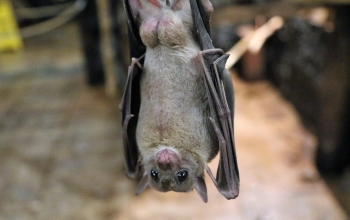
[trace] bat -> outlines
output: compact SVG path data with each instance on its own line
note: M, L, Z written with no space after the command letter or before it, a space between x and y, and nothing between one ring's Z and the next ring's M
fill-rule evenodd
M140 179L136 192L137 196L149 186L161 192L173 191L180 192L186 192L196 190L204 202L207 202L207 192L204 177L205 169L220 193L228 199L233 199L237 197L239 192L239 173L237 163L234 139L233 119L234 113L234 95L232 80L229 71L225 69L225 64L228 57L221 49L215 49L211 42L209 21L213 8L209 0L123 0L127 17L131 62L128 71L128 76L124 93L120 106L122 117L123 141L127 176L133 179ZM220 152L220 158L216 176L215 178L207 164Z

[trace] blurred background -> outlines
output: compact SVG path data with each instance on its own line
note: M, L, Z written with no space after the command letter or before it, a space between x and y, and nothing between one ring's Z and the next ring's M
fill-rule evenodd
M215 10L211 20L213 45L229 52L233 60L229 67L232 73L236 99L235 114L235 133L238 162L241 178L241 191L238 199L226 201L216 190L214 185L207 179L209 202L205 205L195 193L160 193L149 189L139 196L133 196L137 184L125 176L119 105L130 61L126 23L122 1L91 0L0 0L0 219L8 220L33 219L90 219L94 220L135 219L284 219L347 220L350 214L350 74L350 0L212 0ZM216 167L216 159L209 166Z

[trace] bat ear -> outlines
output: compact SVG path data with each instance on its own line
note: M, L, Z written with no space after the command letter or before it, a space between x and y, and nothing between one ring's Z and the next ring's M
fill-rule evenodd
M137 189L135 193L137 195L141 194L149 185L149 180L148 175L149 174L145 173L139 183L137 187Z
M197 192L205 203L208 201L207 196L207 190L205 182L203 178L204 177L197 177L197 182L196 182L194 187Z

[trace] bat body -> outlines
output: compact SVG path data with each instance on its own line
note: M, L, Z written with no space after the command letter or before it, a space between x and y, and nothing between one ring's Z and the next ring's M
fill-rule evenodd
M171 190L179 192L188 192L195 188L205 202L207 201L206 188L203 178L206 165L217 153L222 144L218 135L220 129L213 118L210 103L212 103L206 79L204 76L202 48L196 36L196 27L190 0L129 0L130 16L134 19L139 31L139 37L144 47L144 57L134 61L129 71L128 85L123 100L122 105L124 112L123 122L125 141L127 165L133 169L132 174L143 174L137 190L138 195L148 186L164 192ZM208 14L212 13L212 6L208 0L201 0L202 10ZM225 81L222 85L227 84L232 94L232 85L229 81L229 74L223 75ZM137 120L130 121L137 113ZM133 100L133 92L138 94ZM135 92L131 87L138 87ZM209 170L209 175L215 179Z
M158 177L150 180L150 185L160 191L167 191L171 190L185 192L193 189L193 185L196 186L198 178L202 178L206 163L217 154L218 146L215 133L209 119L209 108L206 102L206 94L204 82L202 75L202 69L197 58L200 48L191 34L191 29L193 25L189 1L182 0L176 3L181 5L170 5L159 8L147 1L143 1L144 5L140 10L148 6L150 10L141 24L140 31L141 38L147 47L141 80L141 104L139 118L136 133L136 138L145 172L152 172L157 173ZM180 173L186 171L189 178L182 182L177 177ZM170 10L173 6L177 7L177 11Z

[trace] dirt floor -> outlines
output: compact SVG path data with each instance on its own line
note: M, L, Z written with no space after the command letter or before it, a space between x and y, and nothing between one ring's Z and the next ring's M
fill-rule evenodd
M246 83L234 77L236 93L235 133L241 179L241 194L236 200L226 201L216 190L208 178L207 181L209 202L205 205L195 192L185 194L177 193L161 193L149 189L139 196L134 196L136 184L124 176L122 144L120 127L119 100L106 95L104 88L90 88L85 83L83 64L77 27L73 24L41 36L25 41L25 50L14 54L0 54L0 219L9 220L20 220L24 219L43 220L51 219L64 220L70 219L99 220L160 219L232 219L253 220L260 219L277 220L284 219L297 220L301 219L316 220L347 220L346 213L314 167L313 159L317 140L303 126L293 107L267 82ZM217 159L211 165L215 171Z

